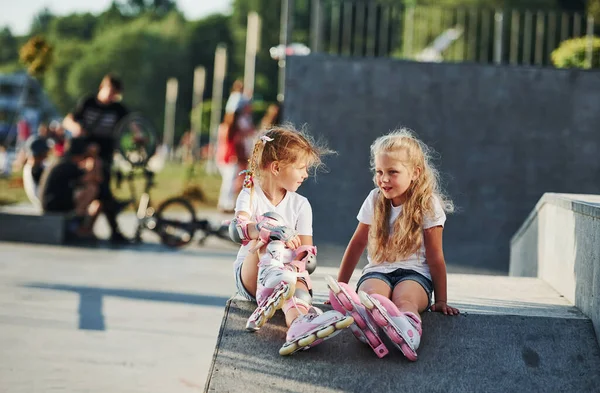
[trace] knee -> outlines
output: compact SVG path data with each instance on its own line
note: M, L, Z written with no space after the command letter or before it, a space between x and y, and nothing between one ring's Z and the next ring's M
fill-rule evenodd
M398 308L402 310L402 309L418 307L418 305L413 300L409 299L394 299L394 303Z

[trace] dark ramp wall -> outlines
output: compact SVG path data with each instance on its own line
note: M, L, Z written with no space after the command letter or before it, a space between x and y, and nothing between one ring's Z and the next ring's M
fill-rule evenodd
M316 245L336 245L338 255L328 255L339 263L340 254L356 227L356 215L365 197L374 186L369 168L369 146L376 137L390 130L404 126L414 130L421 139L439 153L435 164L444 176L446 188L458 208L458 213L449 216L444 234L444 247L447 261L453 271L508 272L509 241L544 192L588 193L600 194L600 72L465 64L430 64L371 58L346 58L316 55L289 58L286 81L285 118L297 125L307 123L312 134L324 137L339 154L326 160L330 172L317 175L317 182L309 181L299 190L312 202L314 214L314 231Z

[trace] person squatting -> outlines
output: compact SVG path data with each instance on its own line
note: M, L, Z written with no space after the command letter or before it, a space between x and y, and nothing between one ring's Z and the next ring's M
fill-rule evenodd
M316 266L316 251L312 239L312 209L307 199L295 192L308 176L308 169L320 167L322 155L331 151L317 146L308 135L287 126L272 129L263 134L255 144L243 189L236 202L235 217L229 228L232 239L242 244L234 265L237 293L259 304L246 323L246 330L257 331L281 307L283 311L288 329L285 342L279 352L283 356L314 347L349 327L358 340L370 346L380 359L389 353L379 334L384 333L408 360L416 361L422 333L420 313L429 310L455 316L460 312L447 304L447 278L442 246L442 234L447 212L453 212L453 204L440 189L437 172L430 162L428 147L405 128L377 138L371 146L371 162L376 188L369 193L357 216L359 223L344 253L337 279L326 277L332 310L324 312L312 305L310 274ZM368 251L368 264L363 270L355 291L348 283L365 247Z

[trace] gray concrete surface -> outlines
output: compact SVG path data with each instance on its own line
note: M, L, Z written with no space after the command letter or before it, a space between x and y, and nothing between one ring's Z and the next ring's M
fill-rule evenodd
M64 243L65 216L60 214L48 214L42 215L40 211L29 204L14 206L0 206L0 241L14 241L49 244L59 245Z
M179 251L171 251L157 244L116 248L76 248L0 242L0 392L20 393L41 392L190 392L202 390L211 361L226 302L235 292L232 276L232 263L236 249L211 239L205 248L190 247Z
M452 303L460 307L463 313L455 318L435 313L424 313L423 324L424 334L417 363L411 363L390 345L391 353L383 359L378 359L368 347L358 342L348 330L316 347L289 357L282 357L277 353L285 338L284 321L280 312L260 332L250 333L244 331L245 322L255 307L252 303L236 298L229 302L210 376L205 388L205 392L394 392L398 391L413 392L589 392L598 391L600 380L600 349L596 343L592 323L555 291L539 279L451 275L449 292Z
M443 236L448 265L458 273L463 268L477 269L481 274L508 273L509 240L545 191L600 194L600 159L600 140L597 136L600 122L600 71L560 70L551 68L442 63L421 63L379 58L338 57L321 54L289 58L286 67L286 99L283 116L297 125L307 124L310 132L325 139L339 154L325 158L330 171L318 174L316 182L309 180L300 190L313 204L315 236L321 242L346 245L357 225L356 214L373 185L369 165L369 146L377 136L404 125L415 130L419 137L439 153L434 162L442 172L444 183L460 210L449 218Z
M547 282L592 320L600 344L600 269L600 206L600 195L587 195L546 193L541 199L512 239L511 243L510 276L535 276Z

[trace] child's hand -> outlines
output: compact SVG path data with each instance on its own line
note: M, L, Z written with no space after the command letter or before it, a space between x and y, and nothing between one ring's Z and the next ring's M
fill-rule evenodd
M301 245L301 241L299 237L296 235L289 240L290 241L285 242L286 247L291 249L294 250L300 246Z
M446 302L442 301L437 301L431 306L431 310L434 312L442 312L446 315L458 315L460 311L456 308L449 306Z

